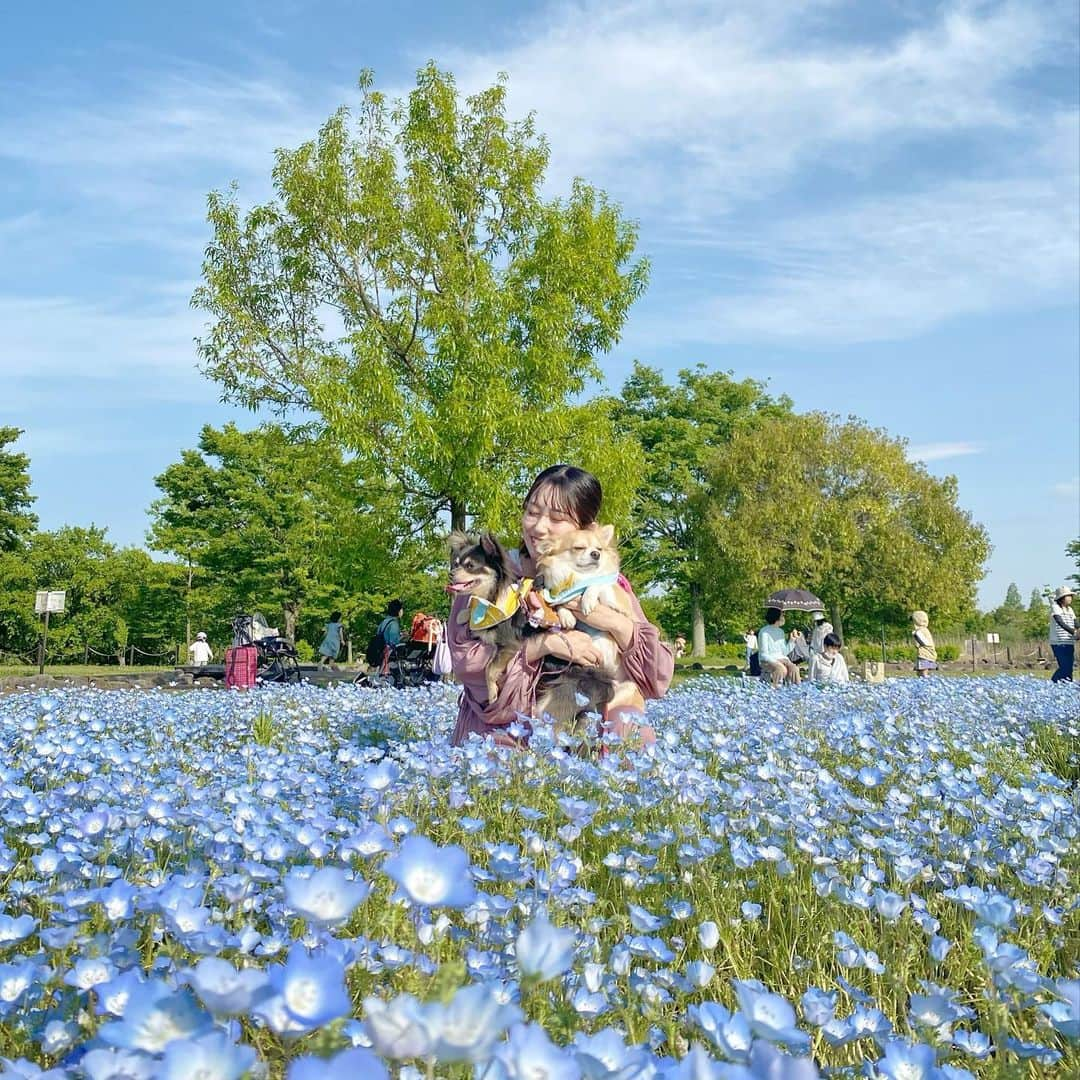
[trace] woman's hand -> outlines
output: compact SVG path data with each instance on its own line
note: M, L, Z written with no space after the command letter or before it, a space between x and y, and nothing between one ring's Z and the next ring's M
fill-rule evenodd
M529 638L525 643L526 658L533 664L548 655L576 663L586 667L595 667L602 663L603 659L589 635L583 631L572 630L564 632L549 631Z
M628 648L632 639L635 623L632 618L605 604L597 604L586 617L581 611L581 598L576 598L563 605L574 614L578 622L612 635L621 653Z

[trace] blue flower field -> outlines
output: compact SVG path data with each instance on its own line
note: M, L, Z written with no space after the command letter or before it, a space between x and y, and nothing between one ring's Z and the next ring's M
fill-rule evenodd
M649 707L660 741L644 753L613 745L602 757L578 754L539 730L527 751L448 746L457 690L441 686L411 691L266 687L248 693L80 690L0 695L0 1073L18 1078L463 1077L546 1080L865 1077L926 1078L1070 1076L1080 1074L1080 795L1080 692L1029 678L917 680L776 692L730 680L697 680Z

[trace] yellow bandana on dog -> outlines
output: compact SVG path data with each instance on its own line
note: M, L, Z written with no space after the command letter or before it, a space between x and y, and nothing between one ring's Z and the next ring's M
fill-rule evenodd
M490 629L513 617L520 608L532 586L532 579L526 579L507 588L494 603L475 596L470 597L468 607L470 628L474 630Z

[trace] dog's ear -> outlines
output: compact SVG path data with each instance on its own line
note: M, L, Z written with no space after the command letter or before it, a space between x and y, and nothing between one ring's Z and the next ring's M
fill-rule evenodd
M505 560L505 554L501 545L494 535L491 531L486 531L480 534L480 545L485 553L492 558L501 561Z
M536 545L536 554L539 559L550 555L556 550L556 544L554 540L550 539L544 539L538 541Z
M612 546L614 535L614 527L611 525L605 525L596 527L596 532L599 543L605 548Z
M449 550L452 556L460 555L465 550L475 544L475 538L471 537L465 532L461 530L454 530L449 536L448 540Z

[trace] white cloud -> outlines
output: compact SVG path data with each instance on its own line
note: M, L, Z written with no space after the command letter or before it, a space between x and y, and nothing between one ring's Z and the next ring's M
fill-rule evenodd
M1069 481L1057 483L1053 487L1054 494L1060 497L1074 499L1080 497L1080 475Z
M0 354L0 374L14 394L20 377L37 380L68 375L103 381L151 383L165 396L198 392L198 397L206 397L206 383L199 374L193 339L202 327L202 317L182 302L152 310L115 310L67 297L0 296L0 323L4 328L3 350ZM57 393L64 393L62 383L57 383Z
M855 42L841 31L860 5L829 0L671 4L655 0L556 5L522 25L520 45L489 53L450 52L450 64L467 90L488 84L500 69L510 74L509 97L514 112L536 109L541 129L550 135L558 171L614 179L633 192L709 214L733 198L762 197L798 167L827 158L830 165L857 169L859 150L914 136L987 129L1014 130L1023 124L1023 109L1011 99L1010 82L1055 51L1069 55L1054 5L950 3L919 26L872 45Z
M1076 17L1064 4L951 2L867 44L841 32L857 6L833 0L672 4L655 0L626 0L618 4L562 4L523 24L521 44L497 52L457 54L450 59L464 88L475 89L506 69L512 114L533 108L552 145L555 187L577 172L609 188L643 224L643 246L668 250L672 262L686 248L710 248L710 278L700 274L698 257L677 300L661 318L636 313L629 331L636 341L845 343L915 336L957 315L1074 302L1080 268L1076 192L1078 173L1077 111L1016 85L1048 61L1071 63ZM827 203L846 183L853 191L839 207Z
M927 463L959 457L980 454L983 450L983 446L979 443L960 441L955 442L940 442L912 445L908 447L907 456L909 460Z

